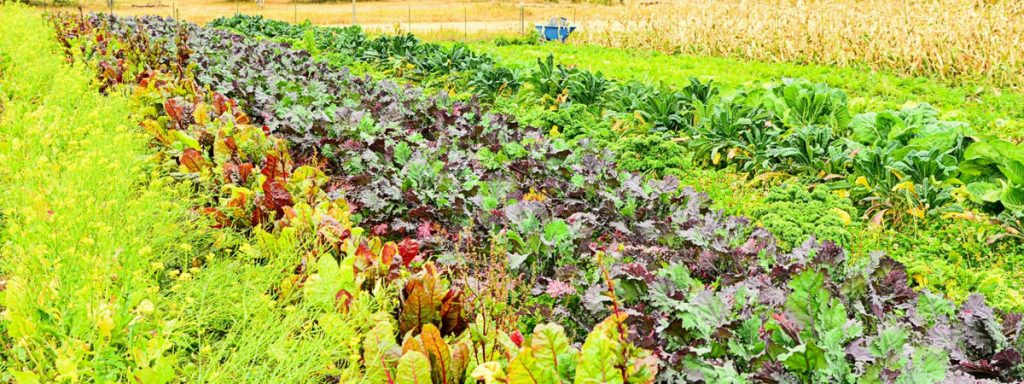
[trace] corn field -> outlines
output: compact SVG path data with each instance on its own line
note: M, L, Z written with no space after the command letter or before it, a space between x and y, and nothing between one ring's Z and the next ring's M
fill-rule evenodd
M712 56L725 56L758 60L837 65L863 65L871 69L891 70L902 74L934 76L953 83L978 82L1017 88L1024 85L1024 1L988 2L945 0L927 1L899 1L887 0L798 2L726 0L697 0L655 4L633 4L622 10L622 17L593 22L577 37L576 42Z

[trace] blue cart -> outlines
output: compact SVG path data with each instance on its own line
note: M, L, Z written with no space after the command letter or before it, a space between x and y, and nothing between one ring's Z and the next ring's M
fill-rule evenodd
M553 41L557 40L564 43L566 39L576 28L576 26L569 25L568 20L563 17L561 18L552 18L547 25L536 25L535 28L543 37L547 41Z

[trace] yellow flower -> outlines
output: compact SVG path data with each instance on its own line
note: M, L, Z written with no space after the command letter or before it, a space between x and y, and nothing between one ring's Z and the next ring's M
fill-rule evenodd
M560 136L561 133L560 133L558 125L553 125L549 133L549 135L553 137L557 137Z
M832 192L837 196L841 198L848 198L849 196L849 191L844 189L840 190L836 190Z
M914 208L909 208L907 212L911 215L917 218L922 219L924 218L925 212L924 210L918 207L912 207Z

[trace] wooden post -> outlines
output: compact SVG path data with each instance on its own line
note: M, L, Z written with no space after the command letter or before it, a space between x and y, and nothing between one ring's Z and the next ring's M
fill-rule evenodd
M357 24L356 13L356 0L352 0L352 25L356 25Z

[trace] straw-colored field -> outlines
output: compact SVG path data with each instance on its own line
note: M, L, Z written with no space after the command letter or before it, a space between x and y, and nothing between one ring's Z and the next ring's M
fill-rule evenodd
M579 40L589 43L621 47L643 48L716 56L726 56L768 61L846 65L865 65L872 69L888 69L908 75L924 75L944 80L969 80L1016 87L1024 86L1024 1L936 0L793 1L696 0L648 6L630 6L628 13L601 28L591 28Z
M540 2L500 1L381 1L352 3L345 1L327 3L295 2L284 0L267 0L260 4L255 1L167 0L130 0L115 2L113 12L119 15L148 15L177 16L188 21L204 23L221 16L229 16L237 12L264 16L289 22L307 20L317 24L352 24L355 11L355 21L360 25L387 26L410 23L437 26L446 23L461 30L467 21L483 30L489 23L509 31L518 30L521 15L528 29L532 23L558 16L572 17L575 13L581 23L584 16L599 17L618 14L622 7L614 7L586 4L553 4ZM108 12L106 1L82 1L81 6L84 11Z
M516 33L530 29L533 23L561 15L581 26L573 41L581 43L758 60L859 66L915 76L923 75L954 83L982 83L1019 88L1024 82L1024 1L968 1L956 0L906 1L883 0L783 1L718 0L673 1L628 1L623 5L610 6L589 4L501 1L429 1L358 2L355 6L355 22L374 30L409 30L420 35L450 38ZM168 0L135 0L115 2L114 13L174 15L198 23L239 12L289 21L309 20L317 24L347 25L353 22L352 2L316 3L268 0L261 6L252 1ZM92 1L81 4L84 11L104 11L107 2Z

